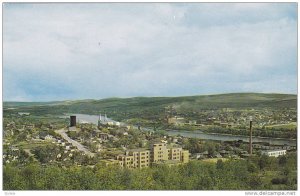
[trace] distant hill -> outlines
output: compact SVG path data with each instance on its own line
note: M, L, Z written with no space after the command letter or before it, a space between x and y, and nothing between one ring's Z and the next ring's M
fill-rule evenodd
M4 109L11 107L17 108L20 110L38 114L47 113L51 114L72 113L76 113L97 114L105 112L112 116L116 116L120 113L131 115L141 115L145 113L155 113L155 114L163 112L165 107L172 105L176 110L181 111L208 109L229 108L260 108L265 107L277 109L284 108L297 108L297 95L289 94L275 94L253 93L232 93L228 94L205 95L195 96L169 97L144 97L122 98L112 98L97 100L60 101L58 102L4 102Z

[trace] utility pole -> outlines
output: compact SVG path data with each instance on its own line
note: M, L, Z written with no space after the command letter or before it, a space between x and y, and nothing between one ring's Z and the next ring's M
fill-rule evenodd
M249 145L249 154L252 155L252 117L251 115L249 119L250 121L250 130Z

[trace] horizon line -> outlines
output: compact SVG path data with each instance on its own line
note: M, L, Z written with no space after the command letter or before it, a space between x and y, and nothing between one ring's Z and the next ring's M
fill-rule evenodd
M184 97L204 96L222 95L233 94L274 94L289 95L293 95L297 96L297 93L288 93L270 92L234 92L230 93L223 93L205 94L186 95L172 96L133 96L125 97L127 96L121 97L123 96L117 97L115 96L102 98L96 99L97 98L92 98L66 99L57 100L41 101L14 101L8 100L10 101L4 101L3 97L2 99L2 102L17 102L24 103L41 102L45 103L48 102L52 102L75 101L79 101L96 100L115 99L119 99L138 98L159 98Z

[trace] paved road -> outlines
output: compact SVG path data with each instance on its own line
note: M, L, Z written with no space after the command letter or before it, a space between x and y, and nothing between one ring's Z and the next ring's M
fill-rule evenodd
M94 156L94 153L91 152L83 146L83 145L76 141L72 139L66 134L66 130L64 129L59 129L61 130L56 130L55 132L61 135L63 139L67 140L70 143L74 146L75 146L79 149L78 150L82 151L86 154L92 157Z

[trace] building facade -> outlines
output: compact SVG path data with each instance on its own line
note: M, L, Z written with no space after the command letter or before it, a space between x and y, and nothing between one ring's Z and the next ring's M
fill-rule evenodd
M270 157L277 157L281 155L285 155L286 154L286 150L268 150L266 151L262 151L262 154L265 155L269 156Z
M138 168L149 167L150 165L150 151L146 149L134 149L126 151L124 155L118 155L116 159L119 161L123 162L123 167L130 168Z
M180 147L172 147L168 148L166 143L160 143L158 144L153 144L150 149L132 149L125 152L125 154L119 155L115 159L123 163L119 165L127 168L139 168L148 167L152 165L157 163L161 163L170 161L179 163L188 163L189 159L189 152L188 150L184 150Z

